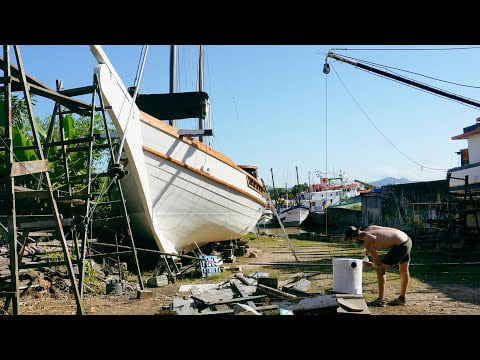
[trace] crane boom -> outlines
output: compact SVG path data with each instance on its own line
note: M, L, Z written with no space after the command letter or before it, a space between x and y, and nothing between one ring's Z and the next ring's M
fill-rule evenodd
M457 95L436 88L402 77L401 76L384 71L375 68L350 59L345 58L333 53L330 50L326 57L334 59L374 73L387 77L412 86L418 88L422 89L435 94L455 100L475 107L480 108L480 102Z

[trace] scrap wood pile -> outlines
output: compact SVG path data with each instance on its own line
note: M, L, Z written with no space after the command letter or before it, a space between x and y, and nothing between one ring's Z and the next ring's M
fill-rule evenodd
M307 292L311 284L304 273L295 274L288 279L280 282L275 278L271 278L265 273L257 273L249 274L235 273L228 281L218 284L182 285L178 291L187 293L182 297L174 298L170 305L162 309L161 314L188 315L276 315L335 314L342 311L359 313L364 310L335 294L324 294ZM362 295L353 297L363 301Z
M63 260L63 254L62 249L58 240L48 242L44 242L41 246L26 246L21 249L21 262L26 265L45 264L34 268L25 268L19 269L19 286L20 296L32 296L36 298L68 298L73 296L71 287L72 285L65 265L52 266L47 264ZM126 263L110 265L109 262L99 263L89 259L86 263L84 289L86 294L105 294L106 290L106 284L113 281L118 281L120 276L120 272L126 272ZM9 251L7 246L0 246L0 291L5 291L9 290L10 284ZM139 286L135 283L130 283L123 280L122 291L134 293ZM78 268L74 267L74 271L78 279Z

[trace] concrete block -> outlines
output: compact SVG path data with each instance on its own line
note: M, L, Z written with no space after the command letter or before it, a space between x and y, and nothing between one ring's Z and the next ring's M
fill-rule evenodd
M146 299L153 298L153 292L150 290L138 290L137 293L137 299L142 300Z
M148 279L146 283L147 287L151 288L155 288L167 285L168 283L168 279L167 275L160 275L158 276L152 277Z

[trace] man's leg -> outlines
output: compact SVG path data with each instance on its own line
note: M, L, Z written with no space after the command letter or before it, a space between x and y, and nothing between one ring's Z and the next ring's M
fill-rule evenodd
M382 263L378 266L377 270L378 288L378 294L379 292L378 298L383 299L384 299L385 292L386 286L386 270L391 266Z
M410 277L409 272L409 261L405 261L407 262L400 263L399 266L399 270L401 278L400 295L404 298L405 298Z

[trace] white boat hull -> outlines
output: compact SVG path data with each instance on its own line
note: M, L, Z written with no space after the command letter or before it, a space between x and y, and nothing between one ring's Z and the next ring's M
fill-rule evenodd
M309 214L309 209L305 207L299 206L294 207L282 210L279 212L278 216L284 226L299 226L305 221Z
M95 70L99 80L105 105L110 107L109 114L119 134L125 137L125 169L128 173L121 181L126 200L135 240L154 241L160 250L169 253L178 253L212 242L236 239L253 230L266 206L263 186L258 181L228 158L202 143L187 137L180 137L176 129L163 122L143 113L133 103L133 115L127 123L132 99L100 47L93 46L92 51L99 62Z

